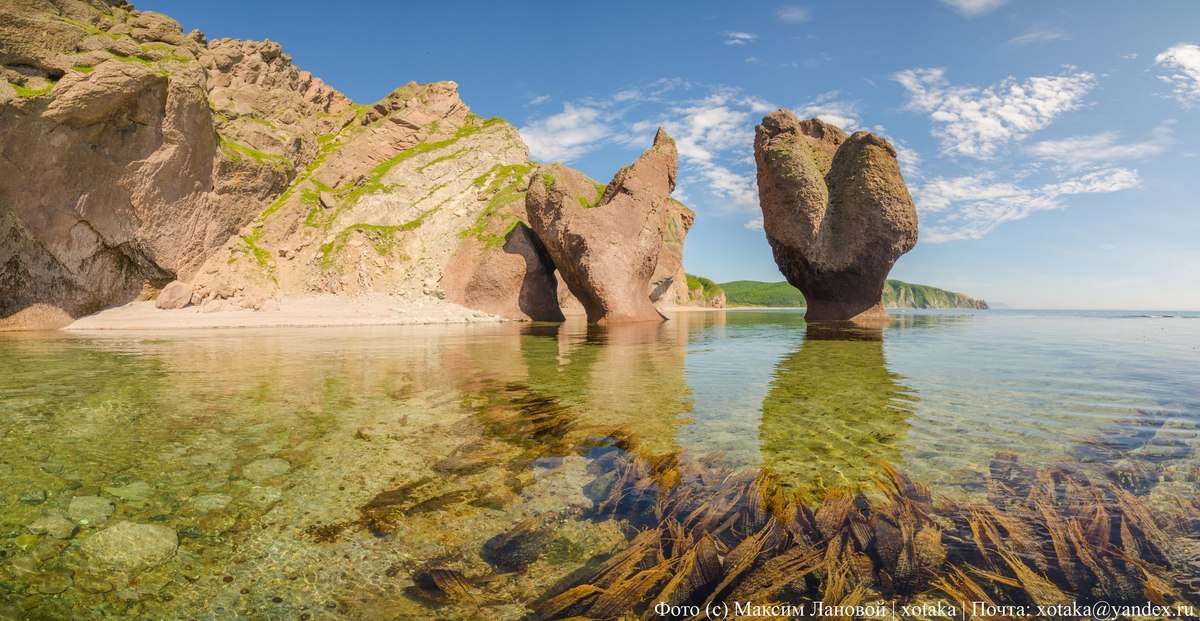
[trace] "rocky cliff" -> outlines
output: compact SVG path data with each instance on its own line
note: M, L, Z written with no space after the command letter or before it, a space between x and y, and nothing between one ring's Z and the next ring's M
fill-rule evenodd
M319 81L294 69L275 44L207 43L199 33L184 34L176 22L156 13L142 13L117 0L5 1L0 1L0 166L0 292L0 317L11 323L53 324L137 298L142 292L195 274L204 260L286 187L296 168L315 152L316 117L326 113L332 121L349 103ZM269 118L260 112L268 109L277 141L247 127L252 117ZM248 94L273 89L279 97L267 102ZM248 81L257 81L255 89L237 88Z
M197 304L208 310L266 307L279 297L363 293L442 297L469 307L515 318L557 320L558 280L543 243L530 230L524 201L535 166L516 130L504 120L473 115L451 82L405 85L374 105L359 105L293 64L277 43L208 39L160 14L138 11L120 0L0 0L0 177L0 326L47 327L167 289L159 304L169 307ZM650 288L654 299L667 306L691 301L682 283L682 241L695 214L672 202Z

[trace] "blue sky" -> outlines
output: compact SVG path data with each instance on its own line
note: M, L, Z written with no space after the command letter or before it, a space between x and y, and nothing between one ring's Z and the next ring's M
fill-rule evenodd
M949 288L1019 307L1200 309L1200 64L1200 2L1137 2L964 0L808 2L358 2L141 0L138 8L161 11L213 37L279 40L296 62L359 102L372 102L407 81L455 80L467 105L483 116L502 116L520 128L536 160L563 160L604 182L648 146L658 125L664 125L681 146L680 197L699 213L684 252L689 271L719 280L781 280L758 221L752 154L753 127L764 114L781 106L853 129L880 131L896 145L921 218L921 242L892 270L895 278Z

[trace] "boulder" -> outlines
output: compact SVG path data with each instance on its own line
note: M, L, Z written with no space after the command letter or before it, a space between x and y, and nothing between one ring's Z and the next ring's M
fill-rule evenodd
M760 202L765 231L777 264L789 283L802 291L808 303L807 320L887 321L882 304L883 285L896 259L916 245L918 228L916 210L901 174L895 149L882 137L862 130L849 136L840 129L816 119L801 121L785 109L767 115L756 129L755 154Z
M190 304L192 295L192 287L179 281L173 281L162 289L155 302L156 307L160 309L170 310L186 308Z
M670 194L674 190L677 170L677 151L673 140L660 128L652 146L631 166L621 169L606 188L599 188L583 174L559 164L542 167L534 172L526 198L526 208L531 228L545 246L566 285L583 306L590 323L621 323L665 320L651 302L649 291L663 245L663 234L671 208Z

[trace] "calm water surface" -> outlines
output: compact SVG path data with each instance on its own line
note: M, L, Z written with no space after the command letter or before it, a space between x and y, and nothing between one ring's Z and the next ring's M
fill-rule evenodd
M770 469L785 487L818 495L831 488L872 489L888 463L947 496L974 495L996 452L1013 451L1028 465L1154 464L1156 481L1139 491L1151 501L1200 492L1194 448L1200 444L1200 314L1030 312L902 313L882 332L810 330L797 311L682 312L663 325L597 329L575 322L559 325L447 326L139 334L0 335L0 618L124 618L271 619L522 618L527 603L594 555L625 547L629 533L617 519L589 519L589 483L604 475L600 454L616 448L667 466L702 458L725 466ZM414 592L412 573L433 561L485 579L487 598L443 608ZM498 568L485 551L487 541L528 519L550 533L517 571ZM124 522L160 529L119 530L123 539L87 540ZM169 529L179 543L173 553L160 542Z

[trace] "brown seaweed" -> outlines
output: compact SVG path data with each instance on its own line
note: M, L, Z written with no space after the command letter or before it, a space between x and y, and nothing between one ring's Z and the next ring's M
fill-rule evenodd
M619 517L627 508L642 507L643 515L628 518L642 525L626 549L589 565L552 589L534 607L533 618L655 618L654 602L683 606L731 600L848 606L873 601L944 601L969 608L971 602L1040 605L1105 601L1115 604L1197 605L1200 570L1196 551L1199 501L1179 498L1176 511L1151 510L1145 501L1120 485L1064 467L1036 469L1021 465L1014 454L1005 452L992 461L985 499L939 499L904 475L888 467L878 496L856 495L833 489L819 502L774 485L770 473L722 470L715 461L677 461L678 474L668 486L653 464L632 455L606 456L612 469L597 470L596 518Z

